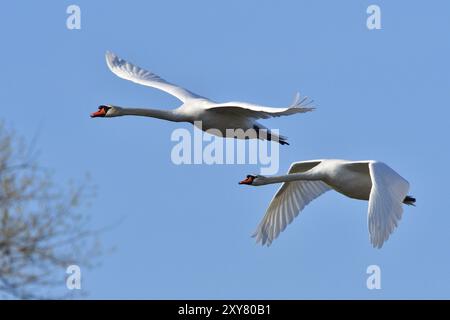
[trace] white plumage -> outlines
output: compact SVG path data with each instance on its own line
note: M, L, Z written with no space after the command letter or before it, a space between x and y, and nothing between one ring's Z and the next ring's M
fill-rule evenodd
M370 240L374 247L380 248L397 226L403 211L403 203L414 204L415 199L407 195L409 188L409 183L387 165L381 162L371 160L367 161L327 160L314 160L292 163L287 175L267 177L258 175L254 176L249 175L241 184L247 184L256 186L284 182L273 198L263 218L253 236L263 245L269 245L304 208L310 202L327 191L333 189L351 198L369 201L368 208L368 225Z
M112 105L102 105L97 112L93 113L91 117L112 117L130 115L152 117L175 122L202 122L201 130L217 129L221 136L225 136L228 129L241 129L245 131L252 129L257 131L262 130L268 130L267 136L257 134L257 138L277 141L282 144L288 144L285 137L270 133L268 129L255 120L260 119L265 119L273 117L285 116L312 111L311 102L307 97L301 99L298 93L293 103L288 108L275 108L243 102L237 102L217 103L181 87L168 82L157 75L122 59L110 52L106 52L106 61L110 70L119 77L136 83L164 91L178 98L183 104L178 108L172 110L125 108ZM246 136L235 136L240 139Z

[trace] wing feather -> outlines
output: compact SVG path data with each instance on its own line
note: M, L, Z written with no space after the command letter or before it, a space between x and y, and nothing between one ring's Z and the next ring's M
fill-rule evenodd
M284 183L279 189L273 198L262 220L253 235L258 243L269 246L279 235L294 219L305 206L313 200L325 192L331 189L327 184L321 181L293 181ZM314 167L322 161L314 160L312 161L298 162L291 165L289 173L295 173L307 171Z
M381 248L383 244L389 237L398 225L403 213L403 202L409 190L409 183L391 168L382 162L369 162L369 168L372 182L372 186L370 196L368 208L368 226L371 244L375 247Z
M289 107L283 108L278 108L270 107L259 105L243 102L229 102L220 104L216 104L211 106L207 108L208 111L218 113L231 113L250 118L255 119L264 119L282 116L286 116L298 113L303 113L311 111L315 109L312 105L313 100L310 100L306 97L301 99L299 94L297 93L296 97L293 102Z
M151 72L133 64L119 57L113 53L107 51L106 56L106 61L110 70L119 77L142 85L152 87L166 92L174 96L183 102L184 102L190 99L204 98L183 88L168 82L157 75Z

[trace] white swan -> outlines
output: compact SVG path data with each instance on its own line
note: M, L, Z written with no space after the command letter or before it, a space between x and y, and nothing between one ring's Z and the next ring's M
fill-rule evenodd
M287 175L275 176L270 177L258 175L249 175L239 184L246 184L256 186L284 182L273 198L266 213L253 236L262 244L270 245L273 241L299 213L307 204L328 190L332 189L351 198L369 201L368 208L368 226L371 244L379 249L389 237L401 218L403 210L402 204L414 205L416 200L412 197L407 195L409 188L409 183L392 169L384 163L372 160L366 161L328 160L298 161L292 164Z
M222 136L226 136L226 129L242 129L246 131L252 128L255 135L250 137L277 141L281 144L288 144L285 137L273 134L255 120L289 115L311 111L314 109L307 97L300 99L299 93L290 107L284 108L275 108L241 102L216 103L208 99L195 94L185 89L168 82L151 72L134 65L120 58L112 53L106 52L106 61L110 70L119 77L139 84L155 88L167 92L184 102L178 109L169 110L126 108L110 105L101 105L96 112L92 113L90 117L112 117L129 115L150 117L177 122L188 122L192 123L201 121L201 129L205 131L211 129L215 129L219 131L210 133ZM234 137L241 138L246 138L242 133ZM260 134L260 130L267 130Z

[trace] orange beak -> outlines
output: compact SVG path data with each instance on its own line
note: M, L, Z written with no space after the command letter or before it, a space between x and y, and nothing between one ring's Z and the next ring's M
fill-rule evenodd
M91 118L100 117L105 117L106 113L105 108L102 108L97 111L90 114Z
M244 184L251 185L253 181L253 177L247 177L247 178L239 182L239 184Z

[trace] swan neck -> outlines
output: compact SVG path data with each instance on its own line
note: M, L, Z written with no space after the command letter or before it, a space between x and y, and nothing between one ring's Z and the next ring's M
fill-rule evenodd
M276 176L266 177L264 183L262 184L270 184L288 182L302 180L320 180L320 178L313 174L303 172L305 173L299 173L282 175Z
M119 115L126 116L142 116L156 118L171 121L178 122L185 121L185 119L178 114L172 110L151 109L145 108L146 109L140 108L120 108L119 111L120 109Z

